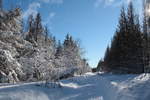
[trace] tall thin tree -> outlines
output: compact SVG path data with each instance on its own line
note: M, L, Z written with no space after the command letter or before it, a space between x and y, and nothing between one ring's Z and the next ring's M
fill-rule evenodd
M41 33L42 35L43 27L42 29L42 24L41 20L42 22L40 13L38 13L35 19L35 40L37 43L38 37Z
M45 26L45 42L47 42L48 38L48 28L49 27Z

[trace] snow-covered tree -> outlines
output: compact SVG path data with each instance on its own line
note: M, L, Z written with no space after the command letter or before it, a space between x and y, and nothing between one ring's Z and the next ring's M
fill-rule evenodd
M80 71L80 74L87 72L88 64L83 58L81 55L79 46L75 40L73 40L72 36L68 35L64 41L63 45L59 42L57 45L56 39L53 35L48 32L48 28L43 29L42 21L41 16L38 12L37 16L34 19L32 15L29 16L27 24L28 28L26 33L21 31L22 27L22 17L21 19L22 14L20 8L17 8L9 11L0 11L0 22L1 20L0 27L0 33L1 31L0 38L0 60L1 58L0 65L0 75L3 77L0 77L1 82L6 82L31 81L35 81L52 80L57 81L57 80L73 76L75 73ZM9 67L12 66L13 68Z

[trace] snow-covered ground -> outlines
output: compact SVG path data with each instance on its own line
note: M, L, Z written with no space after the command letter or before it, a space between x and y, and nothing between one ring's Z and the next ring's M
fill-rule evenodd
M41 87L42 82L36 83L27 83L11 85L3 84L0 85L0 100L150 100L150 74L132 75L121 75L103 74L98 74L88 73L82 76L78 76L65 80L60 81L61 87L50 88L44 86L44 83Z

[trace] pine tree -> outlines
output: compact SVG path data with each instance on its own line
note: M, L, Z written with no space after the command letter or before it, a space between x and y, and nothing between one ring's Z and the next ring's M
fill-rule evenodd
M109 46L108 46L105 53L104 58L104 64L103 68L100 68L104 71L108 71L107 65L108 66L109 66L110 58L110 50ZM100 67L101 59L98 64L98 67Z
M45 42L47 42L48 38L48 27L46 25L45 30Z
M107 71L109 69L105 69L106 67L104 65L104 61L101 59L98 63L96 70L99 71L103 70L101 71Z
M129 5L128 10L128 16L127 14L128 20L128 24L127 22L128 27L128 31L129 35L128 40L128 53L129 57L128 58L128 62L129 66L127 67L131 68L132 71L134 72L134 71L138 73L139 71L139 73L143 72L143 51L142 46L143 48L142 43L142 33L140 28L139 19L139 18L136 14L135 16L134 9L132 3L132 1Z
M38 37L39 35L40 37L40 33L41 35L43 30L42 26L41 17L40 13L38 13L35 19L35 24L34 22L35 26L35 40L37 43Z
M135 21L135 35L136 39L135 42L136 40L135 45L136 43L135 48L139 48L135 50L136 52L136 58L137 66L139 66L139 70L141 70L141 72L144 72L144 65L143 52L144 48L143 47L143 41L144 43L143 39L143 35L141 29L141 28L139 20L139 16L136 16Z
M120 70L120 67L123 66L125 61L127 57L125 56L129 56L127 54L127 48L126 44L127 40L126 39L128 38L127 29L127 20L125 11L124 7L122 7L119 21L119 24L115 34L112 40L111 46L109 50L109 55L106 61L107 61L107 65L108 63L107 68L109 70Z
M56 38L54 35L52 38L52 42L54 49L57 47L57 43Z
M146 14L146 10L145 6L146 8L145 0L143 0L143 33L147 38L147 25Z
M67 34L63 44L63 51L64 49L63 54L64 59L66 59L64 62L65 66L69 66L67 67L71 66L69 67L74 66L78 66L79 65L81 60L80 53L80 49L76 41L73 40L72 36L69 36L69 34Z
M32 37L32 36L34 32L34 22L33 15L30 15L28 21L28 31L30 36Z
M30 15L28 19L28 31L31 33L35 32L32 30L34 30L33 25L34 22L33 15Z
M144 72L149 72L150 67L149 69L150 63L150 37L148 31L148 21L146 13L147 13L146 10L146 2L147 1L143 0L143 56L144 68Z
M58 45L56 49L55 58L57 59L61 57L63 53L63 48L61 43L59 39L58 44Z
M63 43L64 47L65 48L69 47L70 42L70 38L69 34L67 34L65 40L64 41L64 45Z
M130 3L128 7L127 15L124 8L122 8L120 16L119 24L115 34L112 40L111 47L107 49L104 59L105 67L106 65L107 70L109 70L121 73L121 72L130 73L139 73L143 72L143 51L142 47L143 47L142 43L143 43L142 39L142 35L140 27L139 20L138 16L134 13L134 9L132 3Z
M32 42L33 37L34 39L34 34L35 30L34 23L33 15L30 15L28 18L28 23L27 21L28 27L27 31L28 29L28 35L27 33L26 40L27 40L31 42Z

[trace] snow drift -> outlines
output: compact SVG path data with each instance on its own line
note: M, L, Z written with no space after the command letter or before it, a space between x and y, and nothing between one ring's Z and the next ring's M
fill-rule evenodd
M149 92L150 86L150 74L132 75L122 75L102 74L98 74L88 73L82 76L79 76L65 80L60 81L61 87L57 87L53 88L42 85L44 83L31 83L11 85L2 85L0 88L0 100L149 100L150 96L150 90Z

